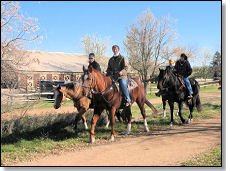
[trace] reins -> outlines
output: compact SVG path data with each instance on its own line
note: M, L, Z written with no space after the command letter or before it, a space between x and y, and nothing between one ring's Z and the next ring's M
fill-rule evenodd
M92 81L90 86L85 86L83 83L82 87L88 88L90 89L89 92L90 93L94 94L92 95L97 95L102 96L103 100L108 103L110 103L113 99L115 94L115 90L113 84L114 86L113 82L112 85L105 89L106 90L95 92L97 91L94 91L92 87L93 87L93 84L95 80L95 78L93 75ZM112 88L113 90L113 95L111 99L109 100L108 100L104 97ZM88 96L90 95L88 94L86 97L90 98Z

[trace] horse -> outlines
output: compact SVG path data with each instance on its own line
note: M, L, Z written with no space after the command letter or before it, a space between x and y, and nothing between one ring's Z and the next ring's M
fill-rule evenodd
M182 83L182 79L175 75L172 70L166 69L164 70L159 68L160 72L158 76L158 82L157 87L160 91L160 94L167 99L170 107L171 115L171 120L170 125L173 125L174 120L173 119L174 102L178 102L179 111L178 113L182 123L190 123L193 117L192 112L193 114L194 107L195 105L198 111L198 112L202 111L202 107L199 94L200 87L198 82L194 79L188 79L190 80L193 91L193 96L190 100L188 97L189 92L188 91L186 86ZM190 112L190 114L187 121L182 116L181 109L182 111L183 102L184 102L188 105Z
M74 101L74 105L77 109L79 113L76 115L74 125L74 129L77 130L77 125L81 118L82 120L86 131L88 128L85 116L85 112L89 109L93 109L93 105L91 105L91 99L88 98L82 95L82 85L78 83L79 84L74 83L70 82L72 83L67 83L63 85L56 85L58 86L53 85L54 91L54 100L55 98L54 104L54 108L57 109L61 107L61 103L62 103L68 98ZM123 120L125 119L119 111L116 111L116 115L119 121L120 123L121 121L121 117ZM108 127L110 122L108 121L106 125L106 127Z
M162 117L164 117L165 119L166 115L166 106L167 100L167 96L163 95L162 94L162 99L163 109L163 113ZM176 115L178 116L179 110L179 105L178 107L178 111L177 109Z
M131 111L131 106L126 107L122 102L122 95L118 88L110 77L105 75L91 67L87 68L83 65L83 70L84 74L82 78L83 88L83 94L86 96L93 95L94 100L95 104L94 109L94 114L91 122L90 143L95 143L95 126L98 119L102 111L106 108L109 112L109 117L111 125L111 136L110 141L114 141L114 136L115 132L114 129L115 119L114 115L116 110L122 108L125 110L125 113L128 118L128 124L126 132L128 135L131 130L131 120L132 116ZM144 86L138 78L134 78L134 79L138 86L132 89L130 93L131 103L137 102L144 120L144 130L148 132L149 131L146 119L146 114L144 104L147 104L151 108L154 113L157 113L157 111L151 103L146 99Z

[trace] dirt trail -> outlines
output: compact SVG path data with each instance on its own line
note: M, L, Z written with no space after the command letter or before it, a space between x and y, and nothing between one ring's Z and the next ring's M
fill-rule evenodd
M52 155L36 161L15 164L18 166L172 166L181 165L181 163L190 159L194 156L206 151L210 148L221 143L221 121L220 116L212 119L202 120L194 122L188 125L172 127L171 129L162 131L153 131L145 136L141 136L133 138L123 138L112 143L104 145L93 145L83 150L64 153L60 155Z

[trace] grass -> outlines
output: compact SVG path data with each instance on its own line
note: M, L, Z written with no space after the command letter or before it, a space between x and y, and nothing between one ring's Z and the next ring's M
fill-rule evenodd
M217 86L213 85L213 86L202 87L200 88L200 92L212 92L221 91L217 89L220 87L218 86Z
M193 159L189 161L183 162L182 165L185 166L221 166L221 146L219 145L209 151L205 153L201 154L197 156Z
M8 104L9 105L5 104L1 104L1 113L12 112L18 110L27 110L38 109L53 108L53 106L54 102L52 101L37 101L35 102L31 102L25 103L27 102L22 103L18 103ZM69 101L66 101L61 105L65 107L68 106L73 106L73 101L71 100L67 100Z

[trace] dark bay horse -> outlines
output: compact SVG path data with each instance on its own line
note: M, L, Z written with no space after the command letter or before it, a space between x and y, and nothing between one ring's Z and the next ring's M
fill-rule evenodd
M167 69L165 70L160 69L160 72L158 76L158 83L157 87L160 91L162 96L168 101L170 107L171 113L171 120L170 125L172 125L174 120L173 119L174 102L178 102L179 111L178 113L182 123L188 123L192 120L193 116L192 114L194 109L194 106L196 106L199 113L202 109L199 93L200 87L198 82L194 79L188 79L190 80L193 91L193 97L192 99L188 99L188 91L186 87L182 84L178 76L175 75L172 70ZM183 103L184 102L188 105L190 112L190 114L187 121L183 118L181 112Z
M75 130L77 130L77 125L78 123L82 118L86 131L88 128L85 116L86 111L91 108L92 110L94 106L90 105L92 100L82 95L82 85L79 83L67 83L67 84L55 86L53 86L54 88L54 100L55 98L54 104L54 108L57 109L59 108L64 101L68 98L72 100L73 100L74 104L78 111L78 113L76 116L74 126ZM118 111L116 111L116 115L119 121L121 122L121 118L122 116L120 112ZM109 123L109 119L105 127L108 127Z
M131 107L125 107L122 104L122 97L120 92L113 82L109 76L104 75L100 72L91 67L87 68L83 67L84 74L82 78L83 80L83 90L85 95L88 96L93 93L94 103L95 101L94 113L91 124L90 141L92 144L95 140L95 135L94 137L96 123L102 111L106 108L109 112L109 117L111 125L111 136L110 140L114 142L114 133L115 115L115 111L120 108L124 108L126 114L128 118L128 124L126 134L129 134L131 127L131 120L132 116L131 111ZM147 99L146 100L144 86L138 78L134 78L135 82L139 85L133 89L130 94L131 99L132 103L135 102L137 103L141 111L144 121L144 127L145 131L149 131L146 119L146 115L145 111L144 104L147 104L151 108L154 113L157 113L156 109L153 106Z

